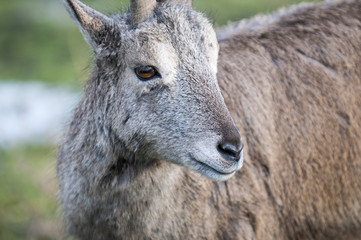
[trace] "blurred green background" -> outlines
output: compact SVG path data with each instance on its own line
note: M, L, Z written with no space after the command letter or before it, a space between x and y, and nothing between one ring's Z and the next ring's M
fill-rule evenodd
M62 5L61 0L15 0L7 1L3 0L0 5L0 82L16 81L21 82L41 81L52 86L59 86L74 89L80 91L89 73L89 67L91 63L91 53L83 39ZM56 147L52 144L23 144L10 148L0 147L0 240L23 239L64 239L61 217L61 211L57 202L57 185L55 173ZM214 21L216 26L221 26L229 22L249 17L258 13L269 13L281 6L285 6L299 2L294 0L195 0L194 4L195 8L205 13ZM85 3L105 13L113 13L124 12L128 6L128 1L104 0L84 0Z

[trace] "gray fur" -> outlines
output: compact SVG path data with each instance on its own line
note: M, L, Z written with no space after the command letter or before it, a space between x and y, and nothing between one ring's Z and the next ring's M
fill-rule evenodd
M59 151L58 168L61 200L69 233L82 239L358 239L361 235L361 11L361 2L345 0L297 6L270 17L261 17L234 25L218 35L220 49L217 68L218 45L214 31L207 20L188 6L170 2L158 4L153 15L135 27L129 27L129 14L107 18L96 31L80 26L86 37L91 35L95 56L93 72L87 84L84 97L75 112ZM220 169L237 169L243 164L228 166L226 161L217 155L216 144L225 136L238 138L230 114L245 140L245 164L240 172L223 177L193 162L192 157ZM133 70L138 64L149 64L157 66L163 78L145 83L136 78ZM211 180L228 180L220 182Z

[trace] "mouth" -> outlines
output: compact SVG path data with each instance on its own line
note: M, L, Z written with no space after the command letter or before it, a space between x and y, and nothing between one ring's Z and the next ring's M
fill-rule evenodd
M193 165L194 170L195 170L206 177L210 178L213 180L219 181L223 181L228 179L234 175L237 170L237 168L233 168L228 170L220 170L213 167L205 163L198 160L190 154L190 158L195 165L194 167Z

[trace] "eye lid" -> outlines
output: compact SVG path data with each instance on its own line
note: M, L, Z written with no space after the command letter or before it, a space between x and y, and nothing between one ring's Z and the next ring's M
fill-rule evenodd
M158 70L155 66L149 65L139 65L134 68L134 72L139 79L139 80L143 81L147 81L151 80L155 78L161 78L161 76Z

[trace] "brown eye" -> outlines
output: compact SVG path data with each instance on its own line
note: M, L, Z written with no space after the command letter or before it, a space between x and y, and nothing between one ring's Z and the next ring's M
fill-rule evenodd
M149 80L156 76L159 76L159 74L155 68L156 67L150 66L142 66L135 68L135 72L139 79L143 81Z

